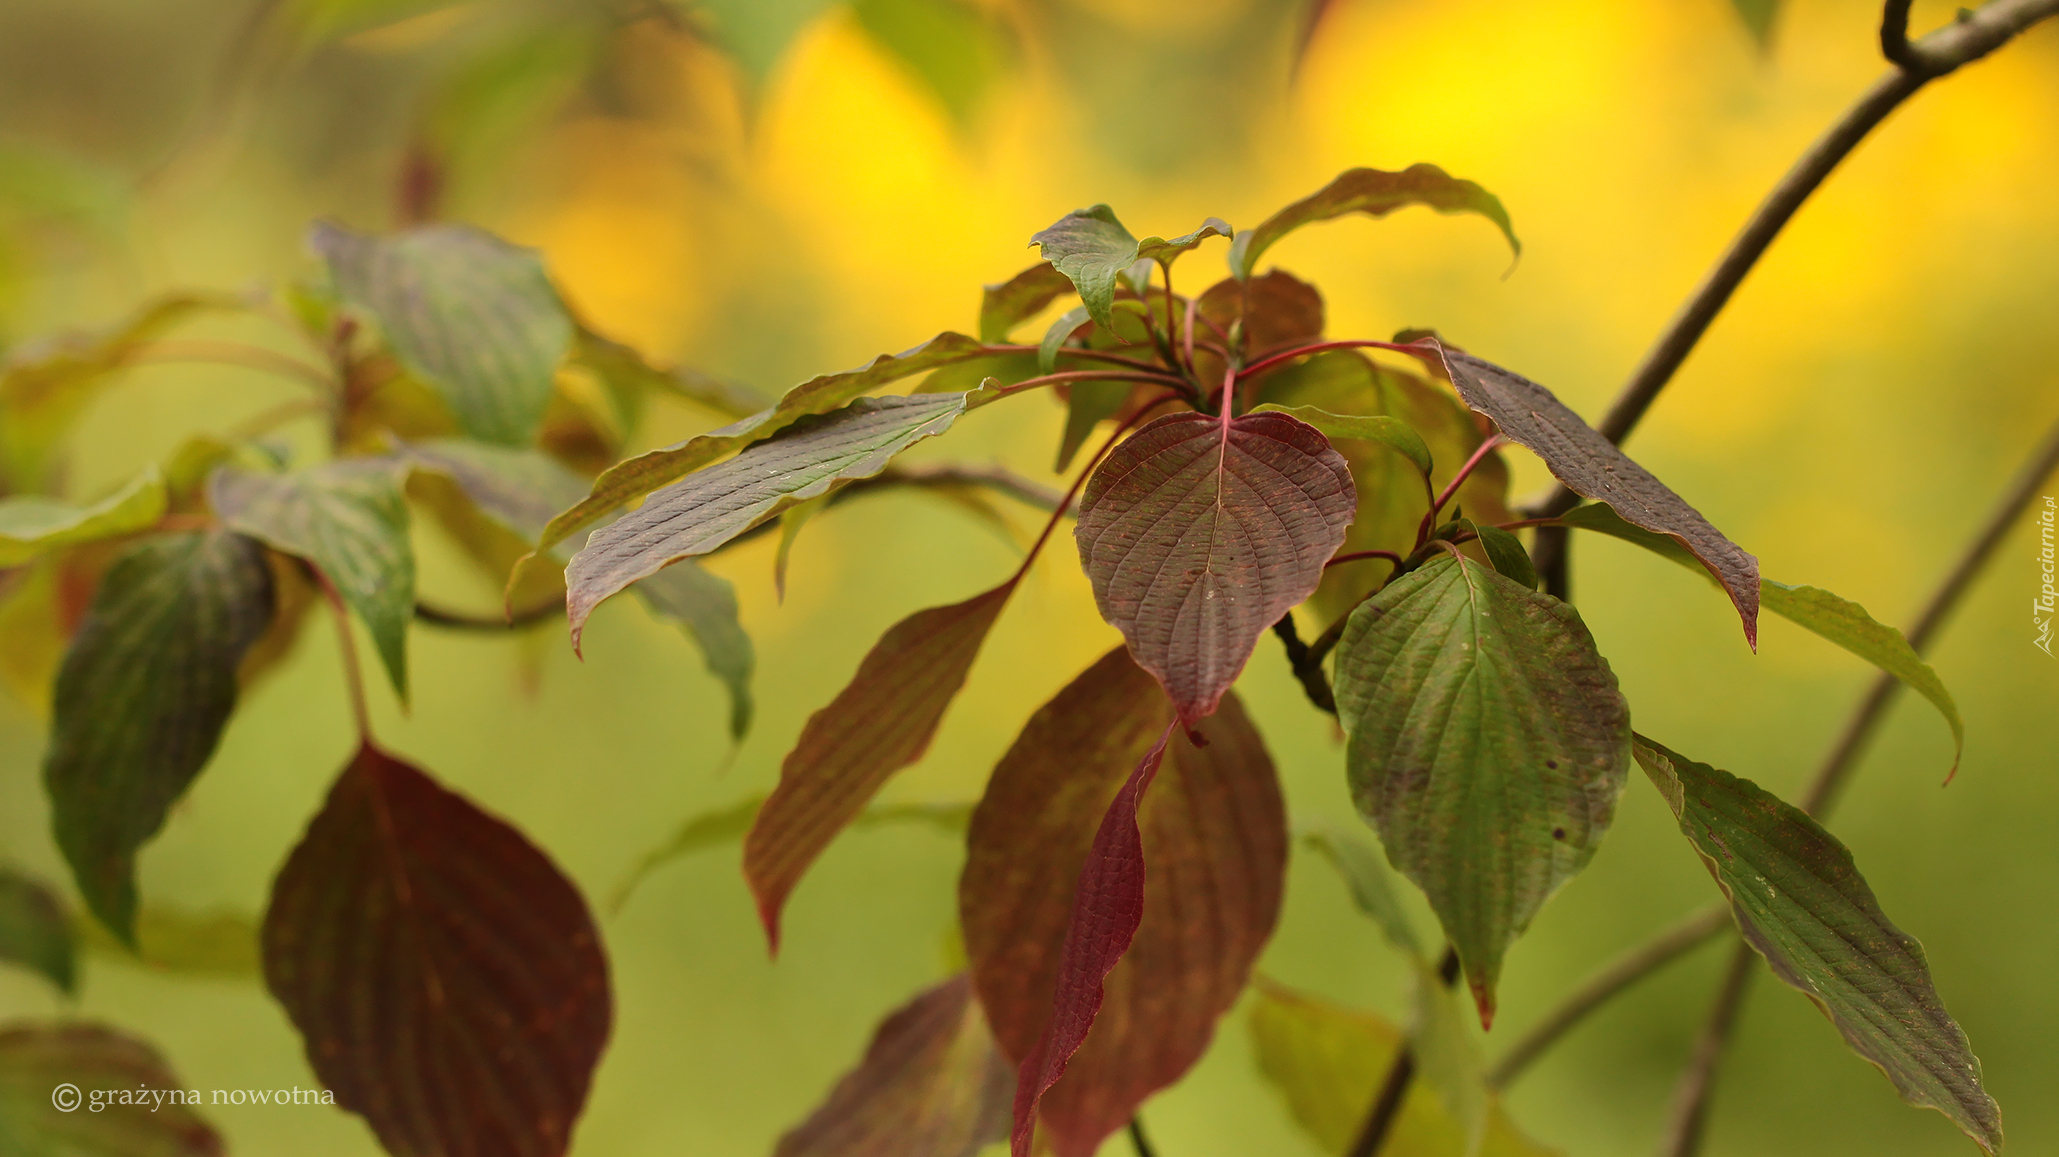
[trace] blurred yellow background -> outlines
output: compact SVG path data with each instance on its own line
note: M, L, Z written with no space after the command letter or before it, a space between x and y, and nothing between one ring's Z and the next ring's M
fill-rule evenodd
M1292 85L1287 67L1299 6L1256 0L984 0L1014 35L982 100L953 112L842 5L764 0L799 31L739 65L683 30L672 8L524 0L316 5L302 45L262 44L247 3L8 0L0 3L0 345L113 319L150 291L308 275L307 221L391 228L396 177L411 147L444 163L443 211L541 248L569 300L605 333L770 391L974 323L980 288L1032 263L1027 236L1072 208L1107 200L1139 235L1185 232L1211 213L1244 227L1347 167L1432 161L1500 195L1526 248L1515 271L1491 226L1419 211L1304 229L1268 256L1325 290L1332 334L1378 337L1420 324L1544 383L1593 418L1767 186L1879 72L1875 7L1860 0L1789 0L1763 53L1725 0L1338 0ZM2044 27L1919 95L1835 174L1754 272L1629 447L1783 581L1822 585L1905 623L2059 407L2059 32ZM770 787L787 745L889 623L997 582L1021 549L942 503L903 495L842 506L800 538L781 605L765 538L718 557L760 650L758 725L730 761L721 692L679 633L621 599L596 614L580 663L554 630L515 640L415 631L413 714L371 689L387 744L526 831L599 903L685 817ZM782 958L769 961L731 849L665 867L605 922L618 1022L574 1150L583 1157L763 1155L857 1057L879 1016L944 973L960 849L928 828L882 827L843 836L793 897ZM1940 791L1950 739L1921 702L1897 707L1834 821L1892 917L1926 945L1941 991L1982 1058L2016 1153L2059 1152L2059 840L2059 665L2031 647L2032 541L2018 528L1933 653L1970 735L1958 781ZM1579 542L1574 594L1647 734L1785 793L1811 773L1871 671L1777 619L1751 655L1724 600L1696 578L1614 541ZM320 628L241 707L216 758L140 862L144 895L188 910L251 913L352 745L332 636ZM1710 1155L1969 1153L1944 1118L1905 1107L1799 994L1759 985L1716 1100ZM1705 948L1602 1013L1514 1088L1510 1107L1528 1131L1578 1157L1646 1154L1723 952ZM156 1041L189 1087L313 1084L291 1027L254 980L181 977L94 955L75 1009L26 972L0 970L0 1015L104 1018ZM1640 777L1595 865L1551 904L1509 958L1498 1039L1517 1033L1585 971L1714 894L1661 804ZM929 756L886 789L888 801L970 800L1028 713L1113 642L1069 550L1052 550L1005 614ZM241 369L139 368L97 402L73 442L70 492L93 495L198 430L225 429L294 389ZM1407 976L1323 865L1297 852L1269 976L1400 1017ZM1142 1110L1163 1157L1316 1153L1256 1074L1241 1012L1194 1074ZM1268 639L1240 685L1279 762L1293 809L1349 815L1340 748ZM41 720L0 703L0 857L62 880L40 784ZM333 1108L253 1106L208 1111L236 1154L371 1155L371 1133ZM1046 480L1061 411L1029 399L983 410L916 458L1001 463ZM424 593L484 609L495 593L424 528ZM633 441L656 446L718 422L661 405ZM1195 292L1221 269L1218 242L1176 269ZM1542 489L1542 466L1516 451L1517 496ZM1916 28L1949 20L1951 5L1922 2ZM542 79L493 86L493 67Z

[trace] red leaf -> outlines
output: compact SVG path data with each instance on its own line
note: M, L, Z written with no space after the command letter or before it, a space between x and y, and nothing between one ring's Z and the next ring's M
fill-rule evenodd
M986 636L1017 583L1016 578L962 603L919 611L891 627L867 655L852 680L829 705L812 715L783 764L780 783L760 810L745 843L744 868L773 952L778 951L783 903L809 866L895 772L916 762L927 749L952 699L959 692Z
M1016 1153L1022 1155L1039 1100L1045 1135L1060 1157L1082 1157L1127 1121L1146 1097L1176 1081L1205 1051L1218 1017L1234 1002L1276 920L1287 850L1284 814L1271 761L1234 695L1200 728L1208 747L1165 736L1178 718L1147 675L1117 648L1037 712L998 767L972 822L959 908L974 982L1003 1052L1018 1062ZM1162 756L1164 781L1136 808Z
M1354 517L1357 497L1348 465L1316 430L1281 413L1250 414L1225 423L1208 415L1181 412L1155 420L1117 447L1089 481L1080 509L1076 539L1102 615L1123 633L1138 663L1158 677L1188 723L1210 713L1245 665L1259 638L1273 623L1314 591Z
M912 999L881 1023L862 1062L842 1079L819 1108L780 1140L773 1157L969 1157L1007 1134L1011 1068L997 1049L966 975L959 974Z
M266 982L305 1039L309 1062L342 1106L365 1117L389 1153L469 1157L556 1157L564 1152L611 1025L607 966L589 912L577 891L520 832L434 783L427 775L366 744L344 771L276 880L262 936Z

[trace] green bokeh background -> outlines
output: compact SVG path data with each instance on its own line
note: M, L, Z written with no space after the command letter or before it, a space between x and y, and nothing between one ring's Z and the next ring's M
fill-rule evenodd
M1109 200L1138 233L1181 233L1209 213L1245 226L1345 167L1434 161L1499 193L1527 247L1512 274L1492 228L1418 212L1306 229L1269 256L1326 289L1333 333L1376 335L1427 324L1596 414L1767 184L1880 69L1868 3L1793 0L1763 52L1723 0L1347 0L1333 5L1296 82L1286 79L1296 8L1260 0L994 0L974 6L1010 29L937 97L858 14L832 3L714 4L720 12L500 0L453 5L327 1L290 36L229 0L7 0L0 4L0 346L114 318L148 291L305 275L307 220L390 227L397 175L411 148L442 172L443 211L542 248L568 297L605 332L769 390L973 323L979 288L1028 264L1027 235L1074 206ZM1906 622L2059 406L2059 28L2046 27L1916 98L1836 174L1754 273L1632 442L1633 452L1786 582L1820 584ZM553 630L516 640L415 631L411 715L373 688L385 742L529 833L597 903L684 818L772 785L783 750L889 623L997 582L1021 547L947 505L901 495L853 503L808 526L781 605L765 539L719 556L760 649L758 725L730 759L720 690L680 635L623 599L596 614L581 663ZM960 848L928 828L880 827L841 838L794 895L781 959L768 961L732 849L674 863L605 920L619 1019L574 1150L583 1157L764 1154L859 1054L877 1018L945 972ZM2058 1152L2059 910L2059 665L2032 647L2033 537L2019 525L1934 649L1970 736L1959 779L1941 791L1950 740L1920 701L1895 708L1834 821L1894 919L1926 945L1942 992L1982 1057L2016 1153ZM1614 541L1581 541L1574 590L1646 733L1790 794L1820 759L1870 674L1856 660L1775 619L1754 657L1709 585ZM146 898L251 914L352 744L332 634L320 628L241 707L214 762L140 861ZM1711 1155L1969 1153L1943 1118L1904 1107L1799 994L1760 984L1715 1101ZM1596 1016L1514 1089L1511 1110L1535 1136L1587 1157L1648 1153L1723 953L1705 948ZM90 1016L148 1036L196 1089L313 1084L290 1026L255 982L169 976L96 954L71 1008L28 973L0 970L0 1017ZM1511 953L1494 1050L1590 968L1713 894L1655 794L1635 781L1603 851ZM970 800L1028 713L1113 642L1067 550L1052 550L1014 599L928 757L885 789L888 801ZM75 436L66 491L91 496L178 443L292 397L294 387L242 369L156 366L133 371L98 401ZM1322 864L1296 852L1282 922L1261 968L1281 981L1401 1016L1407 977ZM1164 1157L1315 1153L1255 1073L1240 1012L1196 1071L1143 1110ZM1267 641L1239 685L1274 751L1294 809L1348 815L1340 745ZM0 857L62 880L39 782L42 721L12 701L0 706ZM911 458L1005 463L1045 479L1060 411L1036 398L982 410ZM234 1154L373 1154L369 1131L331 1108L212 1108ZM424 592L483 609L495 592L424 529ZM717 423L711 415L659 405L635 441L654 446ZM743 45L746 71L685 31L694 21ZM278 344L265 328L228 322L195 332ZM1517 495L1542 489L1543 468L1516 452ZM1918 3L1918 28L1951 18L1947 4ZM1178 268L1198 290L1212 249Z

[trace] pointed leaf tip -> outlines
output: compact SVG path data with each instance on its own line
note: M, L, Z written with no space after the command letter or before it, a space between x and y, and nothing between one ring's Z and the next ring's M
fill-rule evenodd
M1155 674L1188 722L1209 714L1242 670L1263 633L1320 585L1324 565L1342 543L1356 511L1356 492L1349 468L1318 431L1282 413L1248 414L1225 424L1209 415L1182 412L1154 420L1118 446L1096 470L1081 502L1075 537L1102 616L1122 631L1138 664Z

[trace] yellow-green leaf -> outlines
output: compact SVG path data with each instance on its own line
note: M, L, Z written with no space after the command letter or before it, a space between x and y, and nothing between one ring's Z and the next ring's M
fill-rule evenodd
M160 470L152 464L112 495L84 507L38 496L18 496L0 500L0 567L18 566L44 552L65 545L118 536L150 527L163 515L168 500L165 480Z

